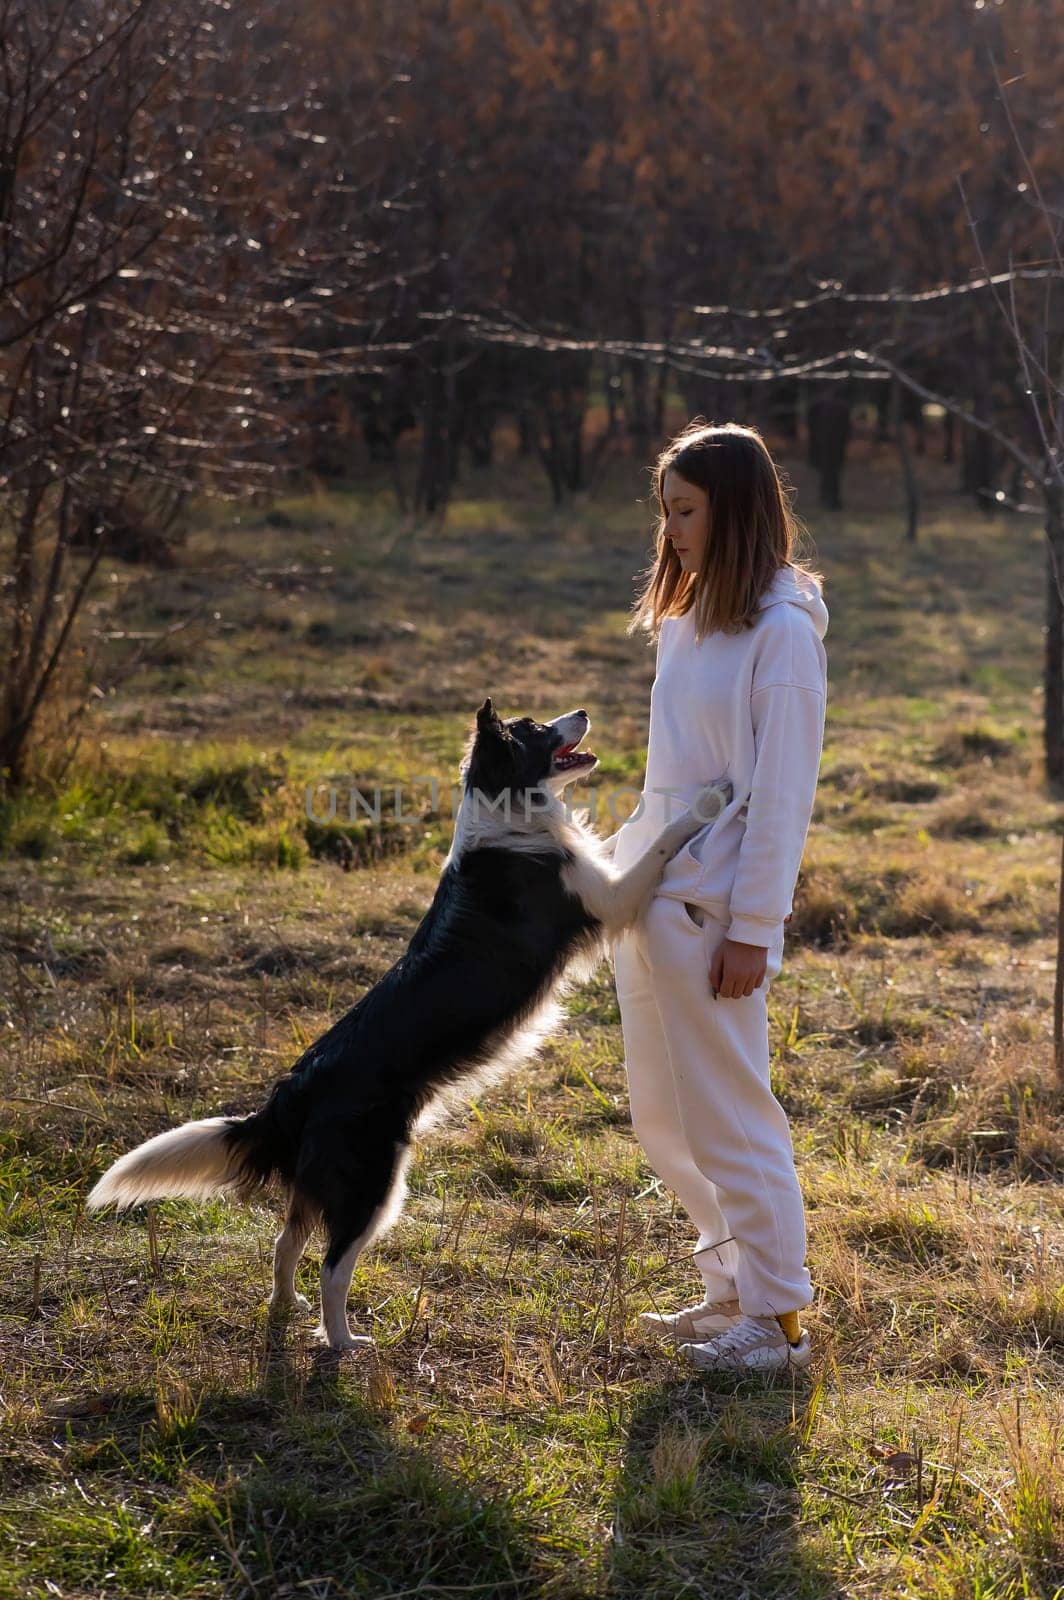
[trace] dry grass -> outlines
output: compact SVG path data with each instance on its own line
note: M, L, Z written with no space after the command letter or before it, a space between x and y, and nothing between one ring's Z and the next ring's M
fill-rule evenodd
M264 1084L395 959L428 901L450 823L426 805L371 865L366 833L304 827L303 785L331 774L367 783L454 772L472 710L487 691L508 711L590 706L605 784L639 779L652 662L622 631L632 575L643 559L630 481L558 520L513 478L394 548L388 511L365 494L287 502L269 524L200 533L165 579L118 571L132 628L211 598L216 623L176 639L132 695L106 703L74 764L3 815L1 1198L8 1270L0 1291L3 1435L0 1595L743 1597L998 1599L1064 1596L1061 1381L1064 1376L1064 1118L1047 1070L1057 816L1042 791L1033 700L1040 650L1041 550L1027 523L976 520L928 466L931 523L913 551L885 511L894 486L868 463L847 517L814 517L830 586L832 688L824 774L784 972L771 993L774 1083L791 1119L809 1215L817 1365L798 1386L691 1377L637 1325L638 1309L679 1301L693 1288L688 1224L644 1164L628 1125L619 1024L608 969L581 990L540 1060L439 1130L418 1154L405 1218L359 1267L352 1309L378 1340L371 1359L324 1357L298 1322L278 1334L264 1320L274 1209L167 1203L124 1220L84 1220L86 1187L118 1149L185 1116L253 1106Z

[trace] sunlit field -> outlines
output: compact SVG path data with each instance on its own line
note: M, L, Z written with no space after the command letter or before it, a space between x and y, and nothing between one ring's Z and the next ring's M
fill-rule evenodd
M1050 1071L1050 1004L1060 823L1040 766L1043 541L1032 518L982 515L955 491L956 469L923 457L924 526L908 546L895 458L859 447L841 513L819 513L802 463L788 463L827 583L829 708L820 790L781 975L770 993L774 1084L790 1118L808 1213L815 1366L795 1382L690 1375L636 1317L692 1299L691 1228L644 1162L628 1121L619 1019L608 965L569 999L566 1020L536 1061L444 1123L417 1152L405 1216L355 1272L351 1322L376 1337L375 1353L335 1358L316 1347L302 1319L270 1329L264 1312L279 1205L167 1202L122 1218L84 1216L87 1188L121 1150L181 1119L254 1108L270 1080L395 961L428 904L451 835L449 792L477 705L490 692L504 715L590 711L601 826L613 831L602 797L641 782L654 652L624 630L634 579L650 548L645 474L615 463L596 497L554 510L533 464L467 475L443 529L398 516L386 488L308 493L251 512L203 514L169 572L119 565L102 573L90 626L123 593L122 638L97 641L104 661L152 646L144 665L94 704L75 750L0 815L0 1021L3 1038L0 1594L16 1596L601 1597L1001 1600L1064 1595L1064 1119ZM349 793L384 790L381 826L348 812ZM300 1272L304 1292L317 1293L313 1245Z

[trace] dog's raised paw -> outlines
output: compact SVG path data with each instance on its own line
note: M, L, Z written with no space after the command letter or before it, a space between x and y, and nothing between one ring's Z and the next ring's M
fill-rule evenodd
M691 812L705 824L716 819L733 798L733 785L728 779L719 779L701 789L692 804Z

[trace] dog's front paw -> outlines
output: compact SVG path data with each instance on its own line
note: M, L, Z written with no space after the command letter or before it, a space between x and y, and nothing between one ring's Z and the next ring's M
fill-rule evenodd
M716 821L732 798L733 786L729 780L722 778L702 788L691 803L690 809L668 826L664 836L667 851L671 854L680 848L704 828Z
M716 820L733 798L733 786L730 780L722 777L701 789L692 803L691 810L692 814L702 826Z

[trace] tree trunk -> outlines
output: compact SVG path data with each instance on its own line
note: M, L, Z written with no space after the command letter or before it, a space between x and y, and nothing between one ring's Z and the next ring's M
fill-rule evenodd
M1064 579L1064 484L1059 479L1054 463L1046 462L1047 613L1047 636L1045 666L1045 741L1047 776L1050 785L1059 795L1064 777ZM1063 829L1058 902L1057 939L1053 1018L1053 1054L1055 1078L1058 1089L1064 1091L1064 833Z
M420 465L415 497L415 507L431 516L443 513L449 500L452 478L452 440L454 417L453 346L449 339L447 345L437 345L433 366L427 377L425 403L421 413L422 433Z
M1054 988L1053 1029L1053 1056L1055 1077L1058 1090L1064 1091L1064 830L1062 830L1062 843L1058 898L1057 943Z
M654 380L653 421L654 437L658 440L663 438L665 430L666 399L671 370L666 361L656 371Z
M527 458L535 453L535 426L531 409L532 403L526 391L521 395L516 412L516 418L518 434L518 452L520 457Z
M1045 665L1044 729L1047 778L1051 789L1059 795L1064 779L1064 620L1064 485L1055 480L1052 463L1047 463L1046 509L1047 573L1047 619ZM1053 1032L1053 1054L1055 1078L1058 1088L1064 1089L1064 841L1062 845L1058 905L1056 964L1054 987Z
M604 386L607 411L607 436L612 438L618 430L619 422L622 381L619 362L614 357L605 357L603 363Z
M809 405L808 418L810 457L818 475L820 502L826 509L841 510L841 484L850 430L850 409L848 397L835 386L829 386L816 394Z
M18 705L9 702L5 709L5 725L0 731L0 792L5 788L18 789L26 773L26 762L30 725Z
M977 429L965 426L962 432L962 489L973 495L985 515L993 513L997 454L995 441L988 429ZM971 351L971 408L973 416L989 425L994 419L989 363L983 338L977 337Z
M630 436L643 447L650 438L652 430L650 417L647 368L642 360L635 359L627 362L629 383L628 402L628 429Z
M906 492L907 510L907 521L906 538L908 542L916 543L919 517L919 491L905 428L902 398L902 385L896 376L891 379L889 397L889 412L891 425L901 461Z
M996 463L995 442L989 433L966 426L963 431L962 460L962 489L972 495L985 515L991 515L995 509L994 494ZM978 416L984 414L988 408L978 395L973 405L973 413Z
M799 384L793 380L778 380L766 386L767 393L761 393L759 410L764 422L764 431L782 436L793 442L798 440L799 434L798 420L800 405Z
M1064 783L1064 486L1049 484L1046 489L1046 541L1047 545L1046 592L1047 599L1044 674L1044 745L1047 781L1051 789L1059 793Z

